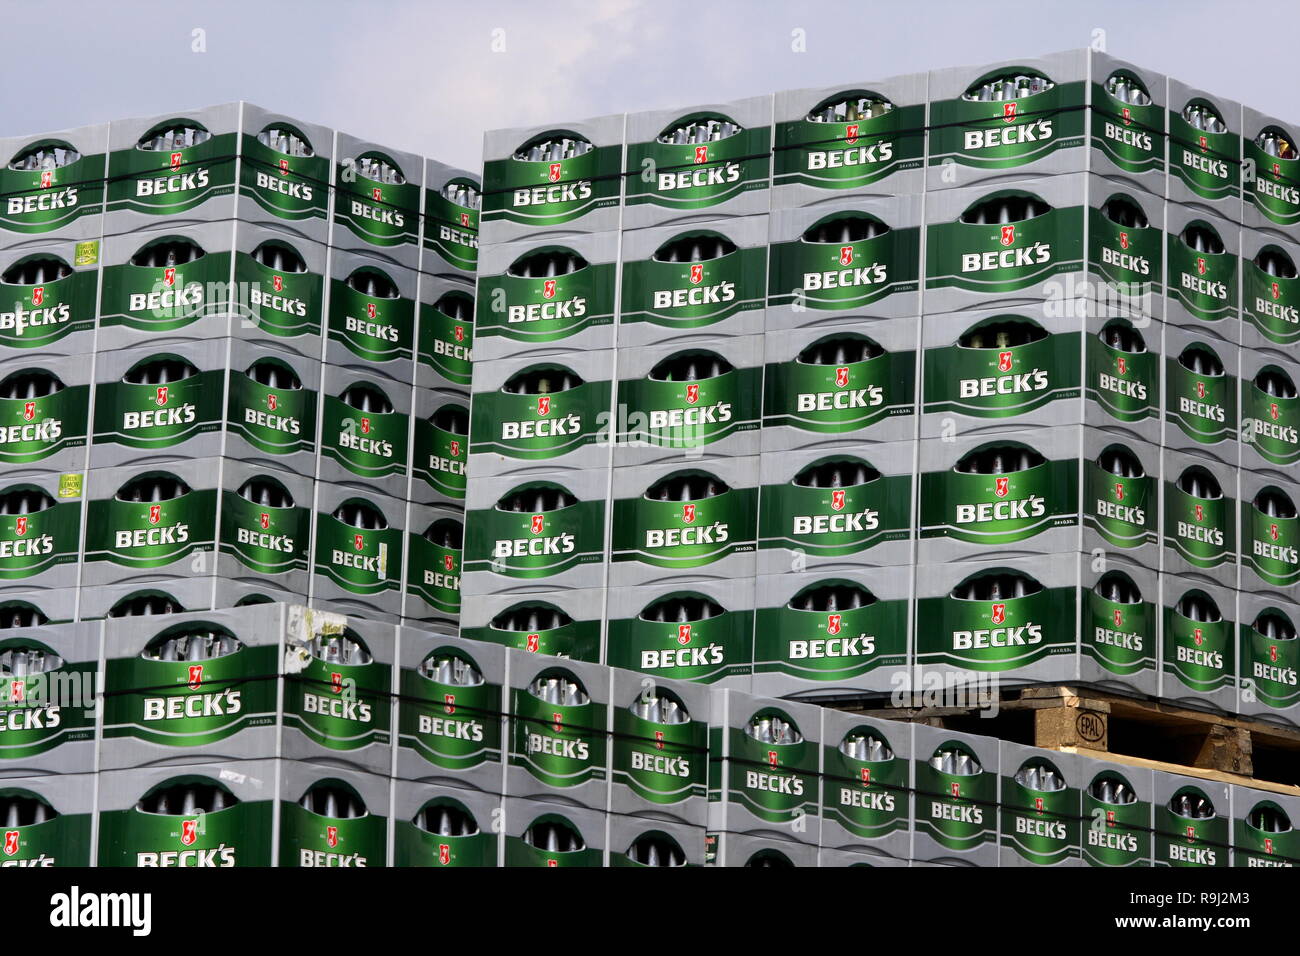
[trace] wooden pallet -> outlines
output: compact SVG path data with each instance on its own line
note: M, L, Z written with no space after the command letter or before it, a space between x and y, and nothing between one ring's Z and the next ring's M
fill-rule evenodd
M1188 708L1161 701L1124 696L1086 685L1033 685L999 690L995 705L984 708L983 714L969 707L896 707L886 698L836 701L830 706L889 719L916 722L1055 750L1107 756L1121 762L1300 795L1300 729L1251 719Z

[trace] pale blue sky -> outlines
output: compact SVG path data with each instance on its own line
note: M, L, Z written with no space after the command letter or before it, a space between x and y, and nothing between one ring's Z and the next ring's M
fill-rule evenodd
M418 2L229 0L225 2L64 0L56 4L0 0L7 50L0 64L5 99L0 135L24 134L132 115L145 115L241 98L414 152L477 168L484 129L737 98L791 87L828 85L1087 46L1095 28L1104 29L1109 52L1276 115L1300 118L1300 83L1296 80L1300 3L1269 0L1240 4L1200 2L1065 2L938 0L894 3L641 0ZM791 30L806 31L807 53L791 52ZM205 29L207 53L191 52L194 28Z

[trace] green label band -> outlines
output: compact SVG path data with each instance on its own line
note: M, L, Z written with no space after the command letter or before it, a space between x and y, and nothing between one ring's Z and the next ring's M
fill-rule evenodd
M643 496L615 501L613 505L613 538L611 560L615 562L634 562L657 567L683 569L705 567L733 555L753 552L755 548L758 493L757 488L737 488L707 499L678 502L649 500Z
M559 341L585 331L614 324L617 269L612 263L591 264L573 273L553 278L525 278L505 274L481 277L479 281L475 326L478 337L499 336L518 342L534 343Z
M1181 558L1193 566L1204 569L1232 566L1235 562L1235 510L1228 498L1204 499L1194 498L1181 490L1175 482L1166 482L1165 493L1164 546L1171 549Z
M1091 335L1086 338L1086 378L1087 397L1111 417L1122 422L1136 423L1157 419L1159 415L1158 358L1154 352L1128 353L1110 347L1097 336Z
M1149 601L1136 604L1114 602L1104 599L1093 589L1085 594L1085 629L1082 635L1082 649L1098 666L1110 673L1129 678L1155 668L1155 609Z
M490 571L516 579L531 579L556 575L582 565L604 561L604 501L588 501L539 515L501 511L491 508L472 513L467 522L466 555L466 570L472 572Z
M927 289L950 288L972 293L1002 295L1030 289L1055 275L1080 270L1083 265L1083 209L1075 207L1055 209L1026 222L1001 225L968 224L961 222L942 223L929 226L926 275Z
M793 427L804 431L826 434L846 434L864 429L891 417L912 415L915 410L915 352L881 353L865 361L839 366L800 363L796 361L768 364L764 381L764 425L768 427Z
M924 105L896 106L880 116L851 123L809 121L805 119L777 124L774 157L774 185L802 185L816 188L844 190L867 187L901 171L921 168L924 155Z
M96 327L97 270L84 270L47 284L34 286L5 286L6 294L0 300L0 346L21 350L46 348L77 332L88 332Z
M755 674L774 673L809 681L832 682L850 681L883 667L903 667L907 660L908 604L906 600L878 600L863 608L827 613L782 607L761 609L756 613L754 648Z
M332 516L317 515L315 572L327 578L338 587L358 595L377 595L388 591L399 592L402 554L401 531L395 528L379 530L361 530L345 524Z
M921 476L921 537L945 537L964 542L995 545L1026 541L1041 533L1057 528L1076 526L1079 520L1078 469L1076 460L1048 461L1029 469L1004 475L958 473L951 470L927 473Z
M661 143L657 141L628 144L625 206L648 205L664 209L695 210L716 206L752 190L766 190L769 184L771 127L746 128L719 142L679 145Z
M1083 146L1085 141L1084 114L1085 84L1081 81L1061 84L1022 100L990 102L969 101L959 98L931 103L930 166L936 166L948 161L980 170L1012 169L1042 160L1060 150Z
M172 151L143 150L131 147L110 153L107 195L107 211L128 211L152 215L172 215L189 211L211 199L234 193L237 145L235 133L215 134L199 145Z
M1075 652L1076 607L1073 588L1044 589L1028 596L997 601L958 600L949 596L919 599L917 603L917 659L921 664L946 664L981 671L1008 671L1029 666L1054 654Z
M689 680L704 683L713 683L732 676L752 674L754 611L728 611L709 619L687 623L649 621L638 617L609 621L607 662L612 666L638 671L667 679Z
M955 413L990 419L1006 418L1035 411L1057 401L1079 398L1080 333L1058 333L1033 343L1003 350L975 349L958 346L926 350L925 355L925 412L930 413Z
M618 205L622 188L621 163L622 146L598 146L582 155L559 162L518 160L511 158L486 162L484 166L484 189L481 218L484 223L501 221L542 228L573 222L588 214Z

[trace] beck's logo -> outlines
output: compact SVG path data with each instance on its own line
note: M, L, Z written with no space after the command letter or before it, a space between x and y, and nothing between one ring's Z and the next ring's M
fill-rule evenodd
M170 156L169 166L173 170L179 169L182 163L183 155L181 152L172 152Z
M1129 247L1129 236L1127 232L1120 232L1119 237L1121 248L1126 249Z
M440 865L448 865L450 862L450 847L446 844L438 844L438 858Z
M993 603L991 606L991 622L996 625L1004 623L1006 609L1004 603Z
M683 522L689 524L694 522L696 517L696 505L692 503L683 504L682 515Z
M1273 854L1273 842L1271 838L1264 838L1264 845L1265 853L1270 855Z
M155 504L149 506L148 515L148 520L150 524L155 525L159 523L161 519L161 505Z
M552 279L544 280L543 291L543 297L546 299L553 299L556 293L556 281Z
M364 550L365 544L364 535L357 533L359 534L354 534L354 549L359 552Z
M1206 390L1204 383L1200 381L1195 383L1195 390L1198 398L1205 398Z
M453 334L457 341L464 341L464 326L458 325L454 327Z
M283 288L283 277L279 275L272 275L272 283L274 291L281 292Z
M32 301L34 306L39 306L42 304L44 296L44 286L33 287L32 294Z
M769 766L774 767L779 766L779 753L773 750L767 753Z
M371 319L375 319L377 314L377 308L374 302L367 302L366 307L367 317Z
M1117 501L1122 501L1124 496L1124 486L1122 482L1115 482L1114 487L1115 497Z
M341 673L335 672L330 673L330 681L331 691L334 693L341 693L343 688L343 678Z
M552 163L549 165L548 176L549 181L553 183L560 180L562 173L562 165L559 163Z
M950 792L952 797L957 798L961 797L960 788L960 784L955 781L950 784Z
M1193 630L1193 639L1196 646L1201 646L1203 642L1203 631L1200 627Z
M829 614L827 620L827 634L834 635L840 633L842 622L842 614L834 613L836 614Z
M1199 274L1204 275L1206 272L1206 260L1202 257L1197 257L1197 269Z
M531 516L531 522L530 529L532 534L539 535L543 533L544 525L544 514L535 514Z
M287 175L289 171L289 163L287 159L281 158L278 163L279 169L282 175Z
M860 770L860 775L863 786L870 786L871 781L870 776L871 771L869 767L862 767Z
M1041 813L1044 811L1044 803L1042 797L1035 797L1034 800L1035 808L1036 812Z
M842 511L845 505L846 494L844 490L840 489L832 490L832 497L831 506L834 511Z
M445 569L449 572L454 571L454 556L450 554L446 554L443 559Z
M156 392L155 401L157 405L162 406L167 404L169 395L169 386L158 386Z
M1204 510L1202 504L1195 504L1194 509L1195 517L1197 522L1200 523L1204 521Z
M1276 541L1279 537L1279 528L1277 524L1271 524L1269 531L1271 538Z
M1276 663L1277 659L1277 649L1276 645L1271 645L1269 649L1269 653L1270 661Z
M846 128L845 141L851 145L857 141L859 133L859 124L848 124Z
M203 664L192 664L188 666L188 686L192 689L196 689L202 685Z
M693 284L698 284L702 281L703 275L703 263L696 263L691 265L690 270L689 281Z
M697 404L699 395L699 385L694 383L687 385L686 392L686 402L691 405Z
M268 410L275 411L278 405L278 399L275 393L268 393L267 400Z
M655 743L656 749L663 750L665 746L664 739L664 731L655 730L654 733Z
M444 712L448 714L452 714L456 711L455 702L455 693L444 693Z
M998 361L997 368L999 372L1006 372L1010 371L1013 365L1013 353L1009 351L1000 351L998 357Z
M197 819L182 820L181 827L180 841L183 845L188 846L192 845L195 841L197 837Z
M843 388L847 386L849 382L849 369L846 367L837 367L835 371L835 383L838 388Z
M338 844L338 827L330 824L326 829L326 839L327 845L331 848L335 848Z
M1188 825L1186 828L1186 835L1188 842L1195 842L1196 835L1194 826Z
M854 247L850 245L840 247L839 256L839 263L846 266L851 265L854 257Z
M19 846L19 832L16 830L7 830L4 836L4 854L12 856L18 852Z
M163 276L163 284L170 287L175 285L176 271L174 267L168 267L164 269Z
M1005 477L999 477L995 479L995 495L999 498L1005 498L1009 491L1009 478Z
M373 187L372 190L372 197L375 202L382 202L382 190L378 187Z
M526 650L529 652L534 653L538 652L540 644L540 635L536 633L531 633L526 636Z
M1004 121L1009 123L1014 121L1016 118L1016 102L1012 101L1004 104L1004 113L1003 117Z
M460 442L457 440L452 440L449 444L449 450L452 458L456 458L460 456Z
M1122 120L1126 126L1131 123L1131 112L1129 107L1126 106L1121 109Z
M1278 420L1279 416L1279 406L1275 403L1270 403L1270 415L1274 421Z
M21 516L17 516L15 526L15 531L18 536L23 536L26 534L28 527L28 516L23 515Z
M1126 375L1127 367L1127 363L1125 358L1121 356L1117 360L1117 370L1119 375Z
M708 159L708 149L707 145L700 145L695 147L694 156L694 162L697 164L707 163Z
M1275 301L1280 298L1280 287L1278 282L1272 282L1271 285L1271 291L1272 297Z
M10 702L17 703L24 701L25 697L25 679L18 679L10 681L10 689L9 698Z
M553 712L552 715L553 723L552 725L555 732L559 733L563 731L563 713Z
M362 417L360 420L361 430L363 434L369 434L371 427L371 421L369 417Z
M1121 609L1117 608L1113 610L1113 617L1116 628L1122 627L1123 620L1123 613Z
M49 188L53 183L53 170L43 170L40 177L40 188Z
M679 624L677 639L679 645L685 646L689 644L691 640L691 633L692 625L688 624Z
M1204 153L1208 148L1208 138L1203 135L1198 137L1198 144Z
M269 513L259 513L259 525L264 531L269 529Z
M1015 241L1015 226L1011 224L1001 226L1000 243L1004 246L1011 246Z
M34 419L37 407L35 402L29 401L24 403L23 416L24 420L29 421L35 420Z

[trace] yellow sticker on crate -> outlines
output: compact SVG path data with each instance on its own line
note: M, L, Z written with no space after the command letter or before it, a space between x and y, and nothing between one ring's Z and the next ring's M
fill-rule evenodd
M84 475L80 473L65 473L59 476L58 495L61 498L80 498L82 494Z
M75 243L74 261L76 266L86 266L98 264L99 240L94 240Z

